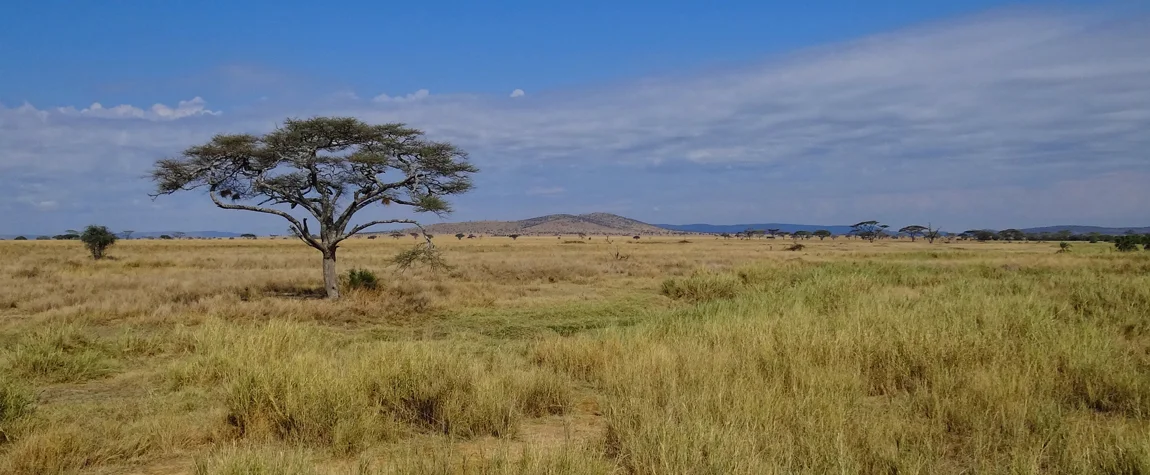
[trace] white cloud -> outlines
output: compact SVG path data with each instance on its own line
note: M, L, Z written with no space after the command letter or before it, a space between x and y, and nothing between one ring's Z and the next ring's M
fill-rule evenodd
M220 112L207 109L205 101L198 96L190 100L178 102L175 108L159 103L154 104L148 111L131 105L124 104L108 108L97 102L92 104L88 107L78 110L73 106L57 108L56 111L62 115L100 118L129 119L172 120L187 117L203 115L219 115Z
M373 102L407 102L416 101L427 98L430 94L427 89L421 89L403 96L389 96L386 94L381 94L373 98Z
M510 93L509 97L514 98L523 97L525 94L524 90L520 89L515 89Z

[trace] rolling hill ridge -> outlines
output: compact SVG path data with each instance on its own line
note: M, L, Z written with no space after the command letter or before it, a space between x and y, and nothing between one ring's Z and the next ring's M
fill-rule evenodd
M591 213L582 215L562 214L555 214L515 221L475 221L452 223L440 223L424 226L429 233L438 235L471 234L502 235L516 234L525 235L584 234L594 235L651 234L673 234L675 231L648 224L640 221L609 213ZM416 228L408 228L399 232L415 232Z

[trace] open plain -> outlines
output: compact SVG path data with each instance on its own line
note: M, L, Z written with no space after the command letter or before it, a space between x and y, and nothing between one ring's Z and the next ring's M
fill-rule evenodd
M1062 254L1057 243L807 240L802 251L786 251L791 241L719 239L711 236L621 238L435 238L450 268L395 270L389 259L414 244L411 238L350 239L340 250L339 270L368 269L380 277L376 289L348 289L339 301L324 300L318 253L295 240L126 240L112 247L108 259L92 260L77 242L0 242L0 474L94 473L296 474L389 473L757 474L778 473L1150 473L1150 252L1117 253L1109 243L1078 243Z

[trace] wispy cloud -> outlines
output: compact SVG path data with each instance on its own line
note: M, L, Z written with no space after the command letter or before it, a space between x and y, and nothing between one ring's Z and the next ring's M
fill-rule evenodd
M525 91L521 89L515 89L510 93L509 97L513 98L517 98L525 96Z
M563 183L572 208L593 209L599 204L626 202L641 220L657 206L659 221L796 221L845 222L866 219L949 222L955 227L1010 226L1075 221L1103 224L1146 224L1144 207L1122 205L1150 200L1150 164L1150 54L1150 29L1146 18L1107 19L1094 16L1006 12L921 27L808 50L739 68L655 77L579 89L533 92L531 101L508 101L505 96L435 94L423 89L403 96L332 100L318 91L311 101L259 103L219 115L198 98L171 107L143 109L134 106L66 108L0 107L0 184L17 172L65 186L72 180L90 180L94 170L111 181L132 180L123 193L140 193L147 185L137 180L152 161L219 132L268 130L285 117L346 114L372 121L403 121L467 148L482 170L477 192L458 206L461 219L532 215L537 204L509 201L503 191L524 180ZM186 204L210 217L205 203ZM1076 197L1107 196L1106 202Z

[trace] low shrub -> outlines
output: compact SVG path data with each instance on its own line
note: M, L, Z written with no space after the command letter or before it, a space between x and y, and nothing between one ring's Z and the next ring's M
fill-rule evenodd
M351 289L360 290L374 290L378 288L379 284L379 279L372 271L365 269L353 269L349 271L347 278L347 287Z

